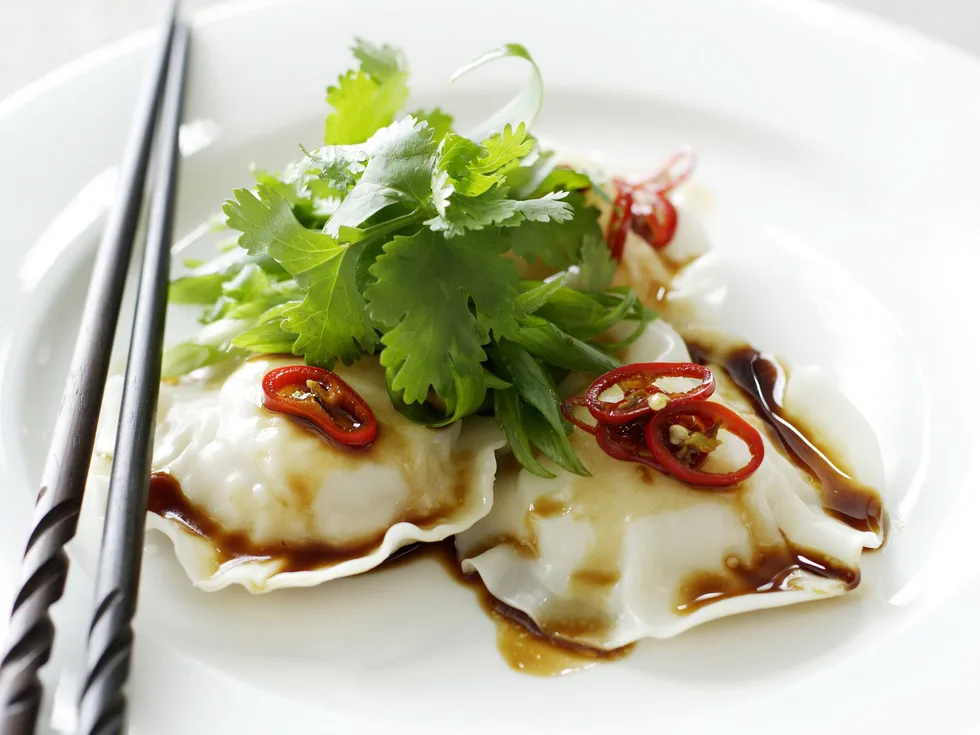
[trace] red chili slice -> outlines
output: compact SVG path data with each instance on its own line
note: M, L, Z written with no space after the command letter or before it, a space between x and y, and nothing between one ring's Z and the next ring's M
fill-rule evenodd
M596 425L589 424L583 421L574 414L574 407L587 407L587 403L584 397L571 397L564 400L561 404L560 409L564 418L575 426L593 435L596 435Z
M634 211L634 216L632 220L632 230L656 250L662 249L671 243L676 233L678 222L678 214L674 205L663 193L655 192L650 195L648 204L650 209L649 214L640 214Z
M616 460L635 462L646 465L658 471L666 474L666 470L652 455L646 445L644 425L641 421L618 425L598 424L595 434L598 446L608 455Z
M607 228L606 240L611 252L611 256L616 262L621 262L626 240L631 228L633 217L633 195L632 188L620 179L614 182L617 189L617 194Z
M262 385L264 393L263 404L266 409L303 419L311 423L329 439L346 447L359 448L367 447L376 439L378 431L377 421L369 406L359 394L338 376L332 372L321 368L303 365L293 365L274 369L265 374Z
M633 184L619 178L613 181L618 193L616 202L617 208L621 199L628 190L630 198L630 214L628 227L656 250L666 247L674 238L678 224L678 214L676 208L667 195L691 176L696 164L696 156L691 149L683 149L673 154L653 176ZM609 241L615 260L620 260L622 244L618 256L610 233ZM612 224L616 220L615 209L609 232L613 233ZM622 234L622 243L625 243L626 233Z
M764 444L760 433L735 412L720 404L706 401L694 401L672 405L656 413L646 426L645 432L646 444L652 458L661 465L662 471L689 485L702 488L721 489L732 487L744 481L758 469L764 459ZM700 469L706 458L697 458L687 464L677 456L675 447L670 442L670 426L677 424L684 426L687 417L694 417L707 425L722 428L742 440L748 447L751 457L745 466L730 472L721 473L707 472Z
M655 412L654 408L649 405L649 398L661 393L667 397L669 405L707 399L714 392L715 386L713 375L707 367L693 363L637 363L615 369L598 378L586 392L585 401L589 411L599 423L622 424ZM700 379L702 384L684 393L668 393L654 384L657 379L670 377ZM617 384L624 392L623 399L615 403L601 401L600 396Z

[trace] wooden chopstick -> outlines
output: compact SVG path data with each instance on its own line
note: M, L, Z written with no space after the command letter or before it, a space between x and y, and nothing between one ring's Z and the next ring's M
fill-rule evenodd
M35 731L42 694L39 670L50 659L55 633L49 607L63 595L69 564L63 547L75 535L98 422L114 336L140 212L151 145L166 77L176 14L174 1L152 72L142 89L120 168L116 194L98 250L62 400L41 478L33 525L23 558L20 587L13 603L4 656L0 665L0 732L4 735L29 735Z
M187 24L177 20L158 139L158 159L147 230L147 243L143 261L112 464L96 586L96 602L88 638L86 675L81 698L77 733L84 735L122 734L125 730L126 712L125 684L129 673L133 641L132 623L138 595L161 368L170 268L173 219L180 153L178 143L189 34Z

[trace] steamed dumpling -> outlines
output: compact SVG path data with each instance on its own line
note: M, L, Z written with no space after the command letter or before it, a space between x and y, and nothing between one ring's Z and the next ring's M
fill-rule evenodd
M577 477L546 461L556 479L540 479L511 462L499 470L492 513L456 539L457 550L465 572L477 572L493 596L529 615L545 633L599 649L617 648L646 637L665 638L712 619L741 612L842 594L858 582L861 549L878 547L882 540L877 532L855 529L824 512L818 487L774 447L745 397L716 369L719 387L712 399L728 405L756 425L766 442L764 464L736 490L721 492L697 490L641 465L612 459L585 433L576 429L570 440L593 477ZM684 341L661 319L650 326L624 357L624 362L690 361ZM877 457L877 445L866 423L850 423L848 443L856 451ZM831 560L834 572L826 577L795 566L799 550L812 550L813 560ZM796 394L818 401L827 388L806 371L791 378L805 383ZM737 442L726 442L716 451L745 452ZM860 478L869 484L880 480L873 461L868 463L872 476Z
M148 524L172 538L179 559L196 585L211 591L237 582L256 592L289 586L307 586L372 569L408 542L441 540L470 526L490 510L495 467L494 450L503 443L492 422L476 419L435 430L410 422L392 407L377 360L366 359L349 368L335 370L371 406L379 425L378 439L367 450L351 450L332 445L317 432L293 418L263 409L261 380L270 369L302 362L292 358L264 357L243 362L229 375L162 385L152 467L154 472L167 473L179 482L180 508L161 496L161 485L151 487L150 510ZM118 402L108 395L96 451L110 457ZM104 488L109 462L94 464L92 482ZM118 393L121 383L117 376L111 386Z

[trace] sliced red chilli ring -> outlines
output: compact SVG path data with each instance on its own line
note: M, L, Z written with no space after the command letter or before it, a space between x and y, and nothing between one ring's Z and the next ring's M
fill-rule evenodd
M646 445L652 459L661 466L662 471L691 486L709 489L725 489L738 485L752 475L762 463L764 456L764 443L759 432L734 411L720 404L706 401L678 403L656 413L647 424L645 430ZM714 432L723 429L744 442L750 452L750 459L743 467L728 472L718 473L705 471L701 467L706 459L699 456L711 451L682 455L679 445L672 442L671 427L679 426L688 431L692 417L703 426L713 427Z
M648 204L650 211L644 214L634 211L632 222L632 231L640 237L656 250L662 249L671 243L676 233L678 222L678 214L675 206L663 193L655 192L649 196Z
M637 363L615 369L601 376L589 388L585 395L586 407L599 423L622 424L655 412L675 403L705 400L713 394L715 387L713 375L707 367L694 363ZM699 385L684 393L669 393L654 384L660 378L689 378L701 381ZM603 394L618 385L624 396L615 402L602 400Z
M624 182L617 180L615 184L617 192L607 228L606 240L612 257L616 262L621 262L626 240L631 229L633 216L633 193L631 188Z
M604 424L599 424L595 433L597 444L606 454L615 459L643 464L663 473L665 468L651 455L646 445L643 422L634 422L626 424L612 426Z
M376 439L378 431L377 421L369 406L355 390L333 372L317 367L302 365L293 365L270 370L264 377L262 385L264 394L263 404L266 409L302 419L313 425L330 440L346 447L357 448L367 447Z
M674 153L654 175L636 183L632 183L619 179L613 181L619 193L628 189L632 197L631 208L630 229L656 250L662 249L671 243L676 233L678 224L678 214L675 206L667 195L692 175L697 159L692 149L683 149Z
M574 409L577 407L588 407L584 397L577 396L568 398L562 402L560 407L563 417L572 424L578 428L592 435L596 434L597 425L584 422L575 414Z

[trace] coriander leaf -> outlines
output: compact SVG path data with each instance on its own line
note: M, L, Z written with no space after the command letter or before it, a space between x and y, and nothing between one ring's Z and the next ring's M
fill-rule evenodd
M339 193L345 192L354 185L357 175L363 172L370 153L369 142L359 145L327 145L310 152L300 146L306 156L305 167L299 175L293 174L297 179L303 180L312 174Z
M289 165L279 177L257 169L253 171L257 183L273 189L289 202L296 217L304 227L319 229L338 206L341 190L315 178L309 171L309 161L305 158Z
M427 399L431 389L447 403L448 413L459 415L463 398L478 407L484 398L471 396L473 384L485 388L482 363L487 359L483 346L489 339L490 330L501 333L513 328L518 274L511 260L501 257L507 248L506 240L495 233L469 233L464 237L447 240L425 228L412 236L395 236L370 270L375 282L368 286L365 293L372 318L388 329L382 339L381 361L390 377L393 390L403 395L405 403L421 403Z
M209 323L230 315L230 312L240 306L243 302L247 303L259 298L266 292L270 290L271 285L268 277L262 269L255 263L248 263L234 277L223 282L221 286L221 295L214 301L212 306L200 320L204 323Z
M240 232L239 244L251 254L267 253L274 258L294 277L305 273L323 263L338 245L332 237L306 229L297 221L287 201L275 190L260 184L257 190L258 197L245 189L234 190L235 199L226 201L223 207L229 226Z
M479 156L483 150L479 145L465 138L450 132L440 143L437 152L438 162L433 172L431 184L432 194L432 203L439 216L444 218L450 202L450 197L454 193L456 181L466 176L469 164Z
M511 232L512 248L515 253L527 261L532 262L539 258L550 267L559 269L578 262L580 258L584 238L589 235L602 239L602 232L598 222L599 213L596 208L586 205L584 197L577 193L569 193L563 203L573 215L569 218L547 222L530 221L518 227Z
M558 164L554 152L536 150L523 159L520 166L510 168L507 172L506 183L511 189L515 198L523 199L542 196L553 191L564 191L573 192L595 188L589 175L566 165Z
M288 277L288 273L273 259L266 254L252 255L245 250L236 246L207 262L194 265L189 273L172 281L170 285L169 299L171 303L208 305L213 303L223 295L223 284L234 278L241 270L250 264L257 264L270 279L277 280Z
M360 38L355 38L355 44L352 49L353 55L359 60L361 69L373 79L381 84L393 76L407 71L407 65L403 54L400 50L386 44L379 47Z
M419 110L411 114L416 120L423 121L433 130L435 140L441 140L449 135L452 131L454 121L453 116L445 112L438 107L428 111L423 110Z
M223 294L239 302L249 301L257 297L270 288L270 280L263 270L257 265L253 263L249 263L242 268L237 275L223 284L222 288Z
M268 319L266 315L269 311L288 303L297 302L302 298L302 293L298 285L294 280L272 285L265 291L252 297L249 301L233 303L222 316L235 319L257 319L264 322Z
M506 188L497 186L475 197L451 195L443 212L424 222L433 231L444 231L448 237L458 236L467 230L481 230L487 227L513 227L526 221L543 223L551 221L560 222L571 219L573 215L571 208L561 200L563 193L551 194L539 199L518 201L507 198Z
M308 363L330 367L336 357L346 364L354 363L362 351L373 352L377 342L377 336L367 316L364 300L356 286L356 265L362 245L341 246L322 264L305 275L306 296L301 303L284 312L283 328L298 335L291 352L305 356Z
M392 375L386 370L385 378L390 400L394 408L407 418L422 425L433 428L445 426L459 419L461 411L447 415L439 410L431 402L417 403L407 403L404 399L404 393L394 389L391 382ZM484 369L483 373L485 380L482 385L478 379L472 381L474 388L479 388L484 391L491 383L498 384L505 389L511 386ZM459 402L460 406L475 405L473 400L465 397Z
M569 284L572 288L588 292L599 292L605 290L611 283L617 267L605 240L590 233L583 237L578 271L571 280Z
M235 347L247 350L252 353L265 354L291 353L297 335L285 331L278 321L269 321L258 324L232 339L231 344Z
M376 80L363 70L351 71L339 78L336 86L328 87L326 100L335 110L326 119L324 142L328 145L358 144L366 141L376 132L392 123L408 97L407 72L393 73L382 81Z
M448 237L458 236L467 230L480 230L510 218L513 214L513 201L506 199L506 191L499 186L477 196L471 197L459 196L452 194L447 198L444 205L436 208L442 210L424 223L435 232L445 232Z
M450 85L472 71L494 60L505 58L518 58L527 61L531 67L531 74L527 82L517 95L502 108L470 132L467 137L476 140L482 140L489 135L504 128L506 124L517 125L524 122L529 128L534 125L540 111L543 95L543 82L539 68L525 47L519 44L511 43L480 54L454 73L450 80Z
M361 177L340 205L325 227L325 232L336 237L342 226L358 227L371 216L395 203L402 203L411 209L428 206L432 196L432 179L436 164L435 151L436 147L431 128L410 118L406 118L378 132L371 141L372 155Z
M469 168L470 173L483 174L494 173L518 161L530 152L534 144L533 139L529 138L526 126L522 121L515 130L509 123L504 127L502 131L487 138L481 143L487 152L474 162Z
M222 294L222 287L227 279L225 275L218 273L214 273L197 276L187 276L176 279L170 283L168 301L173 304L185 304L208 305L213 304Z
M431 182L432 196L431 202L439 217L445 218L446 212L451 202L451 197L454 192L452 181L448 172L437 167L433 173Z
M572 208L560 200L567 196L566 192L553 192L536 199L520 200L513 201L513 212L509 218L499 223L502 226L513 227L525 221L535 223L560 223L573 220L574 214Z
M391 384L391 375L386 371L385 377L390 401L396 410L410 420L421 425L432 428L437 428L445 426L459 419L453 414L447 415L439 411L433 406L428 403L406 403L402 392L394 390Z
M344 242L371 242L379 240L383 242L390 238L388 236L419 222L422 216L419 212L413 210L399 216L395 216L367 227L360 228L341 225L339 229L340 239Z
M484 150L481 146L466 138L451 132L442 142L439 151L439 167L444 170L455 180L465 176L471 163L482 155Z
M330 366L337 357L348 365L359 356L361 350L371 352L378 339L368 317L364 300L356 286L356 266L362 245L341 245L331 236L305 229L299 224L286 201L273 190L260 186L257 198L246 190L235 190L236 200L227 201L224 208L230 226L241 232L240 244L252 253L267 251L292 275L306 292L304 300L284 313L284 329L298 335L292 351L305 357L312 364Z
M570 168L562 167L556 167L542 180L536 186L530 196L539 197L549 192L561 190L571 192L592 188L592 182L588 175Z
M465 196L475 196L483 193L496 184L503 181L506 170L512 167L532 149L534 141L528 138L526 127L522 122L515 131L509 124L502 131L491 136L482 142L485 153L468 164L464 174L456 178L454 185L456 191Z
M359 256L355 271L355 279L357 288L362 294L369 284L374 280L370 273L370 269L383 252L385 241L381 239L374 239L363 246Z
M302 197L300 190L304 185L300 180L305 168L301 162L295 162L288 166L280 177L259 168L253 168L252 173L257 183L274 190L294 207L301 203Z

